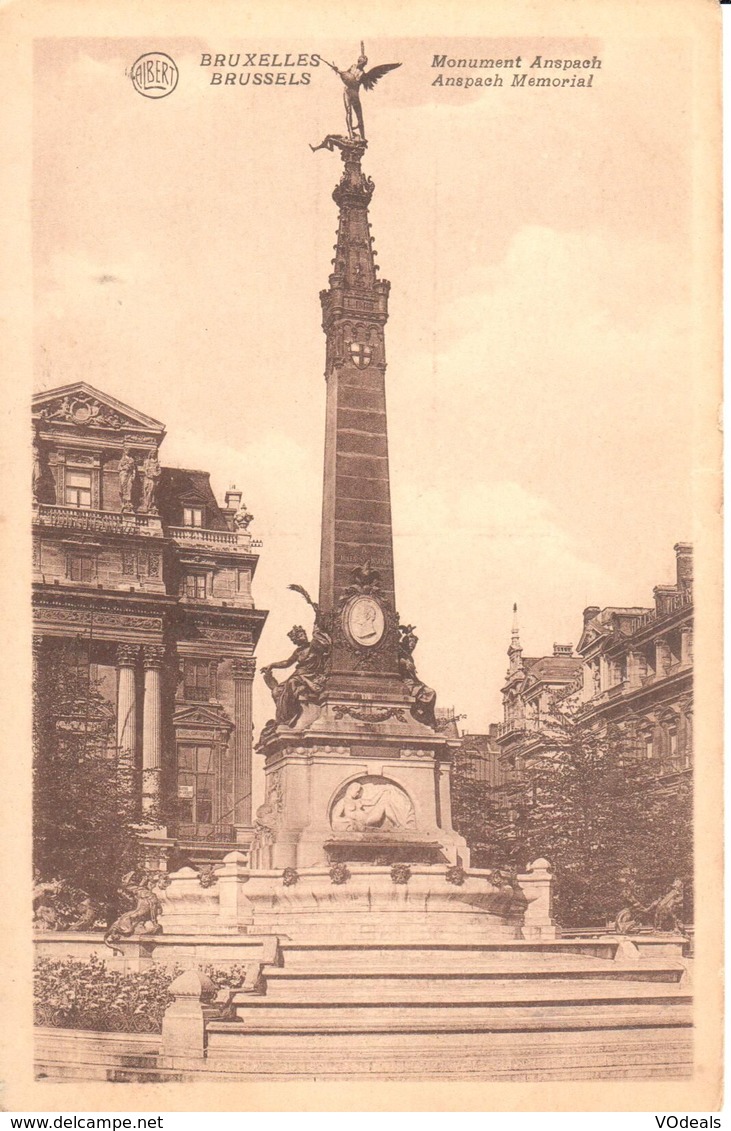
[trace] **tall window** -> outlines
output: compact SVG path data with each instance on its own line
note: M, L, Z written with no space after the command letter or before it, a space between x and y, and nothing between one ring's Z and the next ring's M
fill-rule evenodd
M186 597L194 599L205 599L207 595L207 579L205 574L199 574L187 574L185 580L185 589Z
M91 508L91 491L92 487L91 472L67 469L65 479L65 504L78 507Z
M214 820L214 793L215 783L213 746L206 743L179 743L178 748L178 819L182 825L212 825Z
M203 511L202 507L186 506L183 509L183 524L188 527L202 527L203 523Z
M72 554L68 556L67 569L67 574L68 578L74 581L84 583L91 583L94 577L94 560L92 556L84 554Z
M671 760L674 760L678 754L678 734L676 725L671 725L668 729L668 753Z
M183 662L184 680L184 699L193 701L208 702L211 696L211 674L210 663L206 660L190 659L186 658Z

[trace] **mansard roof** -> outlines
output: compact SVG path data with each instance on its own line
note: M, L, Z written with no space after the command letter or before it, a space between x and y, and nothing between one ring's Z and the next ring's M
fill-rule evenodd
M633 606L635 607L606 607L586 623L576 650L581 653L594 641L600 637L610 637L618 632L628 636L632 630L632 622L638 617L653 611L645 607Z
M210 483L210 474L206 471L168 467L162 469L159 491L159 506L163 521L174 524L180 521L179 511L184 505L206 507L206 528L228 530L230 527L217 501Z
M527 677L536 681L553 682L560 682L570 680L578 673L582 666L582 662L579 657L571 656L558 656L552 655L537 659L531 665Z

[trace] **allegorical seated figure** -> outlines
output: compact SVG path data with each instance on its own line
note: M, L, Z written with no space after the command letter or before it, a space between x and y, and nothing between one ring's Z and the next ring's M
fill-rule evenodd
M311 641L302 625L294 626L288 635L295 645L295 651L286 659L261 668L265 683L272 693L276 708L275 720L276 724L294 725L301 714L304 704L319 703L325 682L326 663L331 647L331 639L316 622ZM288 669L294 665L294 672L280 684L272 674L274 669Z
M684 885L680 879L676 879L668 891L660 897L645 905L638 889L635 870L627 868L622 870L622 893L626 904L618 914L615 921L615 929L623 935L651 927L658 932L683 932L681 918L684 901Z
M335 832L363 832L375 829L386 831L394 829L412 829L416 826L413 806L407 795L394 784L386 782L362 782L356 781L349 784L342 797L334 805L331 816L331 825Z
M418 641L413 625L399 625L399 649L398 658L400 675L407 688L414 698L414 702L411 709L413 715L419 722L436 729L437 723L435 712L436 700L436 692L421 681L418 676L412 654Z

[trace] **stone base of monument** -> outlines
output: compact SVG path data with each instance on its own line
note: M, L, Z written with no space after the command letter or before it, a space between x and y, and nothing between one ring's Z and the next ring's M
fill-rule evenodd
M692 1073L692 1011L687 938L672 934L624 936L603 932L591 937L561 938L551 916L551 873L546 861L538 860L512 884L498 872L433 865L339 863L300 871L249 871L240 853L227 856L214 885L204 886L192 868L174 873L161 895L163 933L119 942L119 960L128 972L154 963L185 970L169 987L173 998L160 1036L145 1034L135 1058L133 1036L40 1030L37 1048L38 1071L55 1077L174 1080L213 1079L482 1079L505 1080L684 1078ZM46 932L36 939L40 953L78 957L105 951L98 935ZM207 970L237 969L237 986L211 999Z
M551 876L545 861L536 861L525 875L512 882L498 871L470 869L440 864L406 864L397 860L392 865L359 863L352 859L300 870L249 870L241 853L231 853L224 859L215 886L201 887L197 873L187 868L173 874L162 894L164 933L227 931L258 935L271 933L295 941L330 940L334 935L344 942L372 938L429 943L436 941L537 938L554 938L557 932L550 915Z

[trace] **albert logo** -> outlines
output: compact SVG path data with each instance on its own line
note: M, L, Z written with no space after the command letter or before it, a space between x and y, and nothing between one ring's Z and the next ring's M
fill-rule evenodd
M128 73L136 91L145 97L157 99L165 97L173 92L178 82L178 67L169 55L161 52L151 52L142 55L135 62Z

